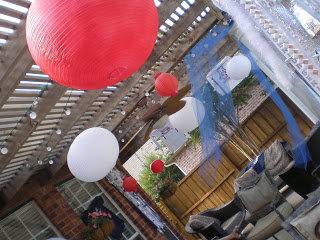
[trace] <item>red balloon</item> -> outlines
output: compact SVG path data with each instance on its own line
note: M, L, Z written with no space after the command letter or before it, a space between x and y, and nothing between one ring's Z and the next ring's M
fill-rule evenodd
M98 89L115 84L127 78L140 68L142 64L146 61L152 50L156 41L158 30L158 15L154 0L80 0L76 1L60 0L35 0L31 5L27 18L26 27L27 44L34 60L40 67L42 71L55 81L67 87L86 90Z
M155 88L159 95L167 97L167 96L171 96L173 97L177 96L178 92L177 93L178 87L178 81L174 75L167 73L160 73L160 72L155 74L155 80L156 78L155 84Z
M152 172L156 174L160 173L162 172L164 168L164 164L163 161L162 161L158 159L158 160L153 161L150 166Z
M123 187L125 191L129 192L133 192L137 193L138 189L137 191L137 186L138 186L137 182L134 178L130 177L124 177L123 180Z

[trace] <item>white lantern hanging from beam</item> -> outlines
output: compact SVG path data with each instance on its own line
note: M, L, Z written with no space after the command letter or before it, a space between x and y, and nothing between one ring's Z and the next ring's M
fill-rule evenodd
M187 102L186 103L186 104L182 109L175 113L169 116L169 120L172 125L180 132L184 133L189 132L197 128L202 121L204 117L205 113L205 109L203 105L200 100L197 99L192 97L186 97L180 100Z
M119 154L119 146L118 142L116 138L109 130L99 127L94 127L86 130L77 136L71 145L68 153L67 160L68 166L71 172L74 176L80 180L87 182L94 182L100 180L106 176L112 169L115 165Z

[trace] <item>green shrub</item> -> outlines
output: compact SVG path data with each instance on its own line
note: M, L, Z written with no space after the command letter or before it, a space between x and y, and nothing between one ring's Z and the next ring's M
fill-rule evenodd
M189 140L193 145L195 151L196 149L196 145L201 145L200 131L198 126L197 128L196 128L190 132L189 133L189 134L191 138Z

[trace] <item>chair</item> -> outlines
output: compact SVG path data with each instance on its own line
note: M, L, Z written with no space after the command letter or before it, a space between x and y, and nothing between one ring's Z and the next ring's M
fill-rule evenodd
M233 200L225 205L204 211L196 215L191 216L185 227L186 231L190 233L202 233L208 240L216 236L221 237L225 236L231 233L234 227L238 224L242 230L250 221L254 226L247 236L247 240L256 240L265 239L269 237L280 230L282 222L292 214L294 208L281 196L271 175L266 169L251 182L246 186L237 191ZM245 217L246 210L248 216Z
M255 225L246 237L249 240L256 240L265 239L269 237L280 230L282 222L291 215L293 211L293 207L285 200L279 192L273 179L270 173L266 170L262 171L255 180L255 181L244 187L239 190L236 194L236 198L238 197L241 201L245 208L249 212L249 217L245 219Z
M314 126L311 131L305 139L308 148L311 155L312 161L307 164L307 170L301 169L302 168L293 167L288 171L280 175L280 178L287 183L287 185L304 198L306 199L308 194L314 191L319 187L320 183L320 150L319 146L320 140L320 122L317 122Z
M272 176L275 183L279 188L283 184L283 180L279 176L289 170L293 167L294 163L292 156L291 147L289 143L285 141L281 142L277 140L264 151L252 162L244 169L239 173L235 180L234 184L234 188L235 192L236 192L241 188L249 184L256 179L259 173L266 169Z
M186 224L185 229L188 233L194 234L201 233L206 239L210 239L216 237L223 237L229 235L233 230L235 226L239 226L242 230L248 223L244 220L245 216L245 209L241 203L239 198L236 198L226 204L219 207L207 210L195 215L190 216L188 223Z

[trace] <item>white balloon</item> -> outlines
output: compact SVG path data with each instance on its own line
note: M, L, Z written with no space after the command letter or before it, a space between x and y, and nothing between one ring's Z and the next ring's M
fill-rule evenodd
M169 120L172 125L180 132L184 133L189 132L197 128L202 121L204 117L205 113L205 109L202 103L198 99L191 97L186 97L180 100L187 102L186 103L186 104L182 109L175 113L169 116ZM196 107L198 109L193 109ZM198 124L198 120L199 118L199 122Z
M94 182L99 180L105 177L112 169L115 165L119 154L119 145L117 140L115 136L108 130L103 128L98 127L94 127L86 130L77 136L71 145L68 153L67 160L68 166L72 174L77 178L83 181L88 182Z
M226 69L227 74L231 79L236 80L241 80L248 76L251 70L251 63L249 59L246 56L242 55L237 55L227 62Z

